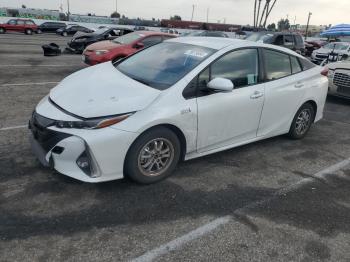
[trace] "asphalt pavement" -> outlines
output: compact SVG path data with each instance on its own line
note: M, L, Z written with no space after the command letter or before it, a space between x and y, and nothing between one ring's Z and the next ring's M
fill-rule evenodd
M305 139L296 141L282 136L240 147L186 162L181 163L172 177L157 184L146 186L137 185L125 179L99 184L88 184L71 179L40 166L30 150L26 125L35 106L57 83L70 74L86 67L81 61L80 55L63 55L56 57L44 57L40 45L54 42L63 47L70 38L45 34L28 36L20 34L6 34L0 37L0 261L304 261L350 261L350 101L332 97L328 98L323 120L314 125Z

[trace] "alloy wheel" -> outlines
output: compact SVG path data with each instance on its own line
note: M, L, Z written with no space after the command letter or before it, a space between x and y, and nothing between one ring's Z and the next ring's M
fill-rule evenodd
M295 126L295 130L298 135L303 135L306 133L310 126L311 122L311 113L310 109L303 109L299 114L297 118Z
M174 147L171 142L167 139L163 138L156 138L146 143L146 145L140 150L138 158L138 167L141 173L147 176L152 176L150 177L158 176L164 173L169 167L172 163L174 159Z

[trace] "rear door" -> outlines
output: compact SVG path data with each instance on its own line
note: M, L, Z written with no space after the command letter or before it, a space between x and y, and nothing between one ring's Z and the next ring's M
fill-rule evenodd
M293 118L299 104L305 93L305 81L303 78L302 69L297 58L285 53L270 49L264 49L264 63L266 83L265 90L265 101L259 127L258 136L265 136L281 134L287 132L290 127L290 120Z

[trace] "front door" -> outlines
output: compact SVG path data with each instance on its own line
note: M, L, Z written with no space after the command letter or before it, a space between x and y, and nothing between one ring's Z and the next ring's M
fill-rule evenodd
M197 152L203 152L247 141L256 137L263 105L264 101L264 84L259 84L259 76L258 49L251 48L238 50L229 53L223 56L214 62L198 76L198 87L200 90L197 100L198 112L198 123ZM230 92L217 92L209 91L206 87L208 81L218 77L229 79L234 83L234 90Z

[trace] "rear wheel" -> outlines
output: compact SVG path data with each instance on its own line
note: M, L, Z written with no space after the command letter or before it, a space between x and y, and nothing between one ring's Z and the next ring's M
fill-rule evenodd
M175 133L169 129L164 127L158 127L160 128L152 129L141 135L132 145L128 152L125 164L125 172L131 179L139 183L145 184L149 184L157 182L169 176L174 170L180 158L181 145L179 140Z
M6 32L5 28L0 28L0 34L4 34Z
M300 139L305 137L309 130L314 120L315 116L315 111L313 107L310 103L306 103L299 109L294 118L288 135L292 138L295 139Z

